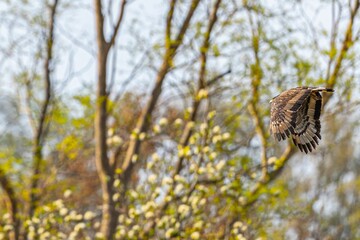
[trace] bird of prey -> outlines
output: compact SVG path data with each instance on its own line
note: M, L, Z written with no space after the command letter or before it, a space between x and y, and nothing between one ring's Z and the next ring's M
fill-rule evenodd
M322 105L322 96L319 92L334 92L334 90L332 89L320 87L311 87L301 86L303 87L298 87L287 90L275 97L270 101L271 105L270 133L279 141L291 137L294 143L300 150L302 152L308 153L315 149L321 138L320 132L321 128L320 117Z

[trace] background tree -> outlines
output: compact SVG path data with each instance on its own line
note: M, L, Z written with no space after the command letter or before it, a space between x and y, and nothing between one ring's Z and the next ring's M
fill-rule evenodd
M271 4L263 1L203 1L199 0L155 2L151 6L142 1L70 1L62 0L36 3L19 1L1 3L0 31L5 40L0 43L0 70L3 77L0 101L4 107L1 112L0 179L1 188L0 205L0 239L139 239L262 239L304 239L311 238L358 239L360 235L357 225L359 218L359 153L355 146L359 140L358 77L359 1L279 1ZM270 138L268 130L269 114L269 100L283 90L298 85L324 86L336 89L334 95L324 95L324 110L322 116L324 138L316 151L307 155L299 153L290 142L277 143Z

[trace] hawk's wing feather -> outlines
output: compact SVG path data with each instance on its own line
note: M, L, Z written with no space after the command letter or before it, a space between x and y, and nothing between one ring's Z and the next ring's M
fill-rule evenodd
M322 97L320 93L321 91L333 92L332 89L308 87L298 87L283 92L278 96L274 98L271 104L271 115L270 132L276 137L278 141L283 140L291 136L295 145L303 152L308 153L315 149L321 138L320 130L321 130L320 118L322 103Z
M296 89L291 89L282 93L272 101L271 108L271 120L270 129L271 133L275 135L278 141L284 140L291 135L289 134L295 134L295 129L297 125L297 113L299 109L303 104L306 98L310 95L311 91L299 91L295 88Z

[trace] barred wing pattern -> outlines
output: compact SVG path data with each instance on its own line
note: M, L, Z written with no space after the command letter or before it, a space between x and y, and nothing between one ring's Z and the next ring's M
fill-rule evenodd
M321 128L320 118L322 103L322 96L319 92L333 92L333 89L318 87L296 87L283 92L271 100L271 112L270 133L279 141L291 137L295 145L303 152L308 153L315 149L321 138L320 132Z

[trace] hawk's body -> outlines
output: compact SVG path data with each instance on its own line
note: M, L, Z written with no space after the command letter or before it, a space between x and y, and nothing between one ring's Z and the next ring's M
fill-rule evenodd
M321 130L320 118L322 103L322 97L320 92L332 92L335 90L319 87L296 87L288 90L273 98L271 102L271 112L270 133L279 141L291 136L295 145L302 151L306 153L310 152L317 147L316 146L321 138L320 130Z

